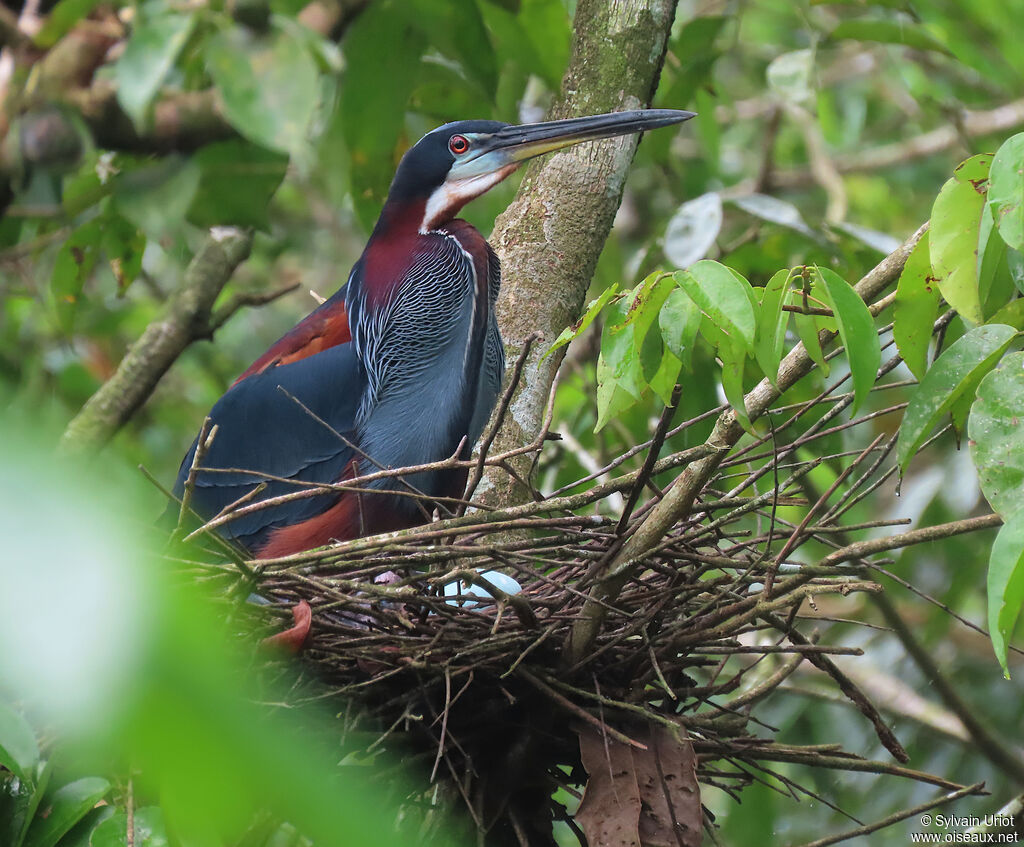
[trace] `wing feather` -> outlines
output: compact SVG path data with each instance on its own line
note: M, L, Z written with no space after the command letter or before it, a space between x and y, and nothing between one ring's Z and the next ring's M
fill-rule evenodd
M280 364L235 384L211 410L210 419L219 428L197 478L192 501L197 513L210 518L263 482L268 484L258 499L262 500L299 490L295 482L338 482L354 456L350 443L354 435L356 413L365 385L365 375L351 344L341 344L288 364ZM273 529L307 520L329 509L339 498L334 495L319 495L253 512L225 525L222 533L252 550L258 549ZM194 442L179 471L175 492L181 494L197 447Z

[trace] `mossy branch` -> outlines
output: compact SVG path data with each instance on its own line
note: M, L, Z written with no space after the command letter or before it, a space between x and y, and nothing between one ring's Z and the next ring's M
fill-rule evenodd
M87 402L67 427L61 439L61 450L78 452L103 446L146 401L161 378L177 358L193 341L211 337L214 303L236 268L248 257L252 243L252 232L234 228L214 228L187 268L181 287L171 295L160 314L129 349L113 375Z

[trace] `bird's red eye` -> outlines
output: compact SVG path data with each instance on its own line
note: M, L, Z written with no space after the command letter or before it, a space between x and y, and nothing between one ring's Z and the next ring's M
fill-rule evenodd
M469 149L469 141L465 136L459 135L453 135L449 141L449 148L451 152L457 155L464 153Z

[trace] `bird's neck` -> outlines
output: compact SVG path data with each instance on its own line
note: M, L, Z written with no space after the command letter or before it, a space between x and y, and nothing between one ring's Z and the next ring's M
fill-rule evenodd
M410 238L414 237L420 233L426 211L427 197L396 200L389 198L383 208L371 236L370 243L380 239L384 240Z

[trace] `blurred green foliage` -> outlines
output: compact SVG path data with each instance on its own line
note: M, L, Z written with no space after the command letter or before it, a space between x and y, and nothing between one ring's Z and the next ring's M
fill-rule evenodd
M680 421L732 401L778 361L786 324L781 306L801 301L804 281L789 268L808 268L806 296L837 306L838 281L854 282L923 221L944 222L904 275L897 298L896 340L910 367L896 371L886 404L912 396L900 381L925 372L938 295L916 286L947 255L955 277L940 293L969 319L1022 328L1014 287L1024 291L1018 137L991 160L1014 126L996 121L998 109L1022 108L1024 55L1018 46L1020 3L997 0L925 0L873 4L761 0L708 4L682 0L654 105L701 112L682 134L654 133L641 144L615 229L598 266L592 296L630 292L581 327L556 398L554 425L581 447L550 450L539 468L546 491L569 485L647 437L678 372L683 374ZM305 290L327 296L343 283L379 208L398 157L419 135L444 121L474 117L518 122L539 119L557 91L568 55L573 4L567 0L374 0L355 18L320 33L298 21L304 3L147 3L118 4L127 39L95 76L117 84L117 101L130 122L103 145L87 137L77 166L24 167L11 178L16 197L0 222L0 397L8 415L44 431L63 424L99 386L176 285L206 226L240 223L260 230L253 253L224 294L302 281L301 291L267 308L245 312L182 357L148 404L111 446L117 463L141 463L168 481L204 414L244 367L315 304ZM143 647L147 672L106 727L167 774L166 826L193 826L197 844L222 837L187 816L217 800L235 833L256 803L302 824L307 835L364 821L357 779L324 799L332 772L318 745L292 726L273 738L259 715L220 684L239 667L209 647L220 640L197 600L170 592ZM30 822L40 806L69 809L54 818L117 838L123 819L83 808L97 792L120 811L127 795L114 767L81 771L52 764L43 724L24 722L0 712L0 762L11 771L4 800L27 845L57 842ZM987 640L918 597L899 593L901 608L972 707L1016 749L1024 744L1020 657L1008 657L1014 681L1003 681ZM961 517L983 502L973 471L948 434L927 448L909 467L900 499L888 485L860 504L852 517L866 521L898 517L936 523ZM985 622L989 539L970 536L898 554L891 572L974 622ZM769 779L744 793L742 807L710 790L706 798L731 845L798 842L845 826L845 817L814 802L797 806ZM877 744L848 706L793 696L774 698L761 716L794 743L833 743L876 757ZM985 782L998 798L1012 786L967 744L898 714L897 730L919 768ZM862 776L799 772L802 782L865 821L925 799L924 787ZM886 634L837 622L832 637L865 647L876 674L928 694L928 683ZM38 504L13 563L41 560L32 544L98 493L95 473L59 503ZM693 297L728 295L746 294L754 323L736 327L745 344L737 350L693 312ZM61 0L35 39L42 48L53 46L85 16L104 13L92 0ZM173 151L129 140L159 137L164 106L179 106L178 118L195 121L201 142ZM854 451L900 422L885 414L860 428L829 435L831 452ZM485 232L516 190L514 178L467 208L465 216ZM970 187L974 165L950 178L954 166L969 154L983 154L992 180L987 203ZM809 398L852 368L849 363L817 372L789 394L790 403ZM25 478L50 497L42 458L1 489L19 507ZM159 512L160 493L126 482L134 521ZM156 833L158 787L141 785L139 814ZM787 339L809 339L830 319L794 316ZM872 618L872 612L851 599L824 608L826 618ZM306 796L280 794L259 775L292 774ZM708 435L711 419L678 435L668 447L681 450ZM808 477L815 491L826 490L842 468L826 462ZM951 142L921 157L916 144L945 129ZM741 301L699 305L727 317L747 312ZM212 91L224 108L210 119L197 96ZM874 348L852 374L860 397ZM631 297L654 305L625 323ZM947 348L969 328L957 318L946 333ZM74 561L72 541L44 561ZM279 843L274 818L255 837ZM958 808L976 815L994 809L966 799ZM734 288L723 264L755 287ZM367 829L353 843L389 843ZM989 262L962 261L979 243ZM88 844L72 826L61 844ZM307 748L317 765L295 768ZM983 113L973 124L963 118L964 107ZM862 414L882 407L872 395Z

